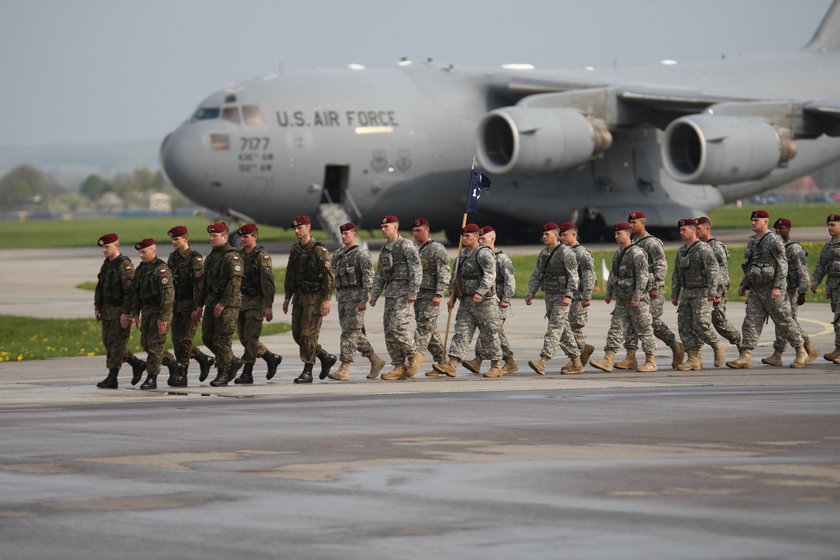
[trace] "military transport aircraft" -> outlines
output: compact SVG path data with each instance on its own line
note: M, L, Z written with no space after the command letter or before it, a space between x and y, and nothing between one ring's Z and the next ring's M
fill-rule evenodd
M458 236L473 157L494 182L483 194L477 221L492 224L509 237L533 240L538 223L574 220L590 235L627 216L628 208L646 212L649 225L672 228L680 217L703 214L726 203L765 191L840 159L840 0L835 0L811 41L800 52L614 70L543 71L524 64L480 69L402 60L392 69L369 69L356 64L343 69L288 71L262 76L216 92L202 101L190 119L165 138L161 147L162 166L171 182L191 199L225 216L285 227L298 214L318 216L324 229L335 231L342 221L352 220L367 228L376 228L381 215L397 214L405 223L422 214L451 238Z

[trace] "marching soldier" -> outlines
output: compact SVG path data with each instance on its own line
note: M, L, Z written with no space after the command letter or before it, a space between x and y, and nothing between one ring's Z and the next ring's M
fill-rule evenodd
M446 352L438 328L438 320L442 298L448 289L450 281L449 257L445 248L441 243L430 239L430 228L428 219L424 217L413 220L411 232L417 246L422 270L422 278L417 298L414 304L414 313L416 326L414 336L417 349L421 353L428 349L435 363L443 364L446 360ZM433 376L438 374L432 369L427 375Z
M650 312L650 295L651 275L646 252L634 243L631 238L631 224L627 222L620 222L614 225L615 238L619 247L614 254L604 303L610 304L614 296L616 302L607 336L604 359L600 360L590 360L591 365L605 372L612 371L615 355L628 333L633 333L640 340L647 359L635 369L640 372L649 372L658 371L655 359L656 344L652 326L652 318Z
M107 377L97 384L97 388L110 389L118 389L118 375L122 362L127 361L133 369L131 384L135 385L139 382L146 367L146 363L130 353L127 348L130 332L133 291L134 268L129 258L120 253L118 234L110 233L100 237L97 242L105 258L99 273L94 298L95 318L102 323L102 341L107 353L106 364L109 371Z
M596 281L593 258L590 251L581 245L578 240L578 228L573 222L565 222L559 227L561 242L573 250L577 259L579 280L578 287L569 309L569 325L573 336L580 351L581 367L585 366L594 351L594 346L587 344L583 330L588 320L588 308L591 302L592 294ZM569 370L561 369L561 374L570 374Z
M679 234L684 243L678 250L672 275L672 304L678 307L678 324L680 337L688 355L688 359L676 368L681 371L702 370L703 366L701 356L701 348L703 343L709 344L714 350L714 364L716 368L724 364L726 347L719 339L712 326L711 321L712 306L720 275L717 262L710 246L696 237L696 221L691 218L678 220Z
M634 211L629 214L629 222L633 230L633 242L646 251L650 272L650 284L648 288L650 300L650 311L654 335L671 348L673 356L672 365L674 369L684 360L685 348L661 318L664 310L664 299L663 290L668 266L663 244L661 240L653 236L646 231L646 217L643 211ZM636 367L635 353L637 345L636 336L630 336L625 343L627 354L626 359L614 364L617 369L628 369Z
M548 325L539 359L528 361L529 366L540 375L546 375L545 369L549 360L553 358L558 348L562 349L571 360L563 369L565 374L577 374L583 371L579 348L572 333L569 322L569 314L570 306L578 289L579 280L577 259L574 251L560 242L559 235L559 226L553 222L542 225L542 239L545 246L540 252L533 272L529 280L528 291L525 300L526 305L531 305L536 292L542 287L544 294Z
M242 302L237 321L237 331L240 341L244 347L243 362L243 372L234 380L234 384L253 384L253 369L256 359L261 357L267 364L266 380L272 380L283 357L270 351L260 341L263 319L271 323L273 316L273 304L276 291L271 257L258 242L258 227L252 222L239 227L237 234L242 247L240 254L244 268L244 274L241 284Z
M500 366L502 355L498 334L500 329L498 301L496 297L496 259L488 246L479 246L478 241L480 229L477 224L467 224L462 230L463 252L457 263L453 291L461 301L456 316L453 338L449 350L449 361L443 365L435 363L432 367L438 372L455 378L458 366L464 359L477 328L483 356L491 361L491 368L482 375L493 378L505 375ZM454 305L454 301L450 299L448 305L451 310Z
M380 228L386 243L379 255L378 266L373 282L369 304L374 307L383 290L386 298L383 320L386 344L394 369L382 374L381 378L388 381L405 379L414 376L424 361L422 349L417 346L409 331L413 305L416 300L423 276L423 272L417 247L411 242L399 235L399 222L397 216L389 215L382 218Z
M341 332L340 349L340 366L338 370L327 375L331 379L345 381L349 380L349 367L357 350L370 361L371 366L367 379L375 379L386 363L375 352L365 333L364 316L373 280L374 272L371 256L368 250L357 245L357 227L353 222L347 222L339 227L342 242L342 246L333 253L331 262L335 277L335 286Z
M135 323L139 323L141 332L141 345L147 353L147 377L140 387L141 390L157 389L156 379L160 371L168 329L173 317L174 298L173 279L170 269L162 259L157 258L155 239L147 238L133 245L140 255L142 263L136 269L134 281L135 296L132 303L132 315ZM179 372L181 365L177 364Z
M200 306L195 318L202 320L202 341L213 352L216 362L217 374L210 384L214 386L225 386L233 379L242 363L232 352L232 336L235 330L241 302L241 281L244 273L242 262L237 250L230 245L228 225L222 221L208 226L207 230L212 249L205 261L204 280L204 288L198 302Z
M312 383L312 370L317 356L321 364L319 379L325 379L338 358L325 351L320 345L318 339L323 318L330 313L330 302L334 286L334 278L329 251L311 236L311 220L309 216L302 215L295 218L292 223L298 241L292 247L289 257L284 286L285 298L283 304L283 314L288 313L289 304L293 301L292 322L292 331L294 340L299 346L301 361L305 364L302 372L293 383Z
M697 237L709 245L718 263L719 278L715 290L715 296L712 313L712 324L719 335L728 340L732 345L739 347L741 343L741 332L726 318L726 297L730 286L729 263L730 253L724 244L712 236L710 219L704 216L697 219Z
M835 335L835 349L831 352L824 355L824 359L840 364L840 214L831 214L827 216L827 228L830 240L824 244L821 250L818 262L815 267L811 287L812 293L816 293L818 287L825 276L826 279L826 296L830 298L833 317L832 321Z
M742 341L739 358L726 363L729 368L746 369L752 367L751 356L768 316L772 319L779 334L796 349L796 357L790 368L800 368L805 365L807 358L800 329L791 314L790 304L785 296L788 267L784 245L780 237L769 230L769 213L763 210L756 210L751 213L751 226L754 233L749 239L745 252L745 261L743 265L744 276L739 287L739 294L743 296L749 290L749 294L746 305L746 314L742 328Z
M810 282L810 277L807 267L808 253L800 243L790 239L791 228L792 224L788 218L780 218L775 221L773 228L776 234L780 236L784 244L786 261L788 265L786 297L790 306L792 317L799 327L802 334L805 350L808 355L806 363L811 363L819 356L819 350L815 348L797 320L798 306L803 305ZM776 326L776 337L773 345L774 351L772 355L761 359L763 364L778 366L782 366L782 356L787 343Z

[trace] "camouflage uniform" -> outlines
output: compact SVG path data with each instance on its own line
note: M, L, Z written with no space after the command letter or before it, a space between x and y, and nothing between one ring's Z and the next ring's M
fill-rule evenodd
M159 373L163 357L167 333L160 333L157 323L159 321L171 323L173 317L174 297L173 277L169 268L163 260L157 258L153 261L141 263L137 268L134 280L135 296L133 300L132 315L141 317L140 329L141 333L141 345L147 353L147 367L148 377L142 388L154 388L154 381Z
M569 324L573 337L581 353L586 345L586 340L583 331L588 319L588 309L582 305L582 301L592 299L592 292L596 282L596 277L594 269L594 260L589 250L579 244L571 248L575 254L578 266L578 276L579 280L578 287L569 309Z
M445 248L441 243L434 241L429 241L418 249L422 270L422 278L418 295L414 305L414 310L416 325L414 338L418 351L429 350L435 362L440 363L446 361L446 352L437 327L440 306L432 306L432 300L436 297L442 297L449 287L451 273L449 267L449 259Z
M106 362L108 370L119 370L123 361L138 360L127 349L128 342L130 337L130 327L123 329L120 324L120 318L122 314L130 315L132 310L134 294L133 283L135 271L130 258L121 254L112 260L105 259L98 275L98 279L95 291L95 309L99 315L102 325L102 339L106 352Z
M726 296L730 286L730 279L728 265L730 254L728 250L724 244L715 238L712 238L707 242L712 250L718 264L718 280L714 295L719 296L720 302L713 302L712 319L712 324L717 332L726 339L733 345L739 346L741 342L741 333L727 318L725 314L726 310Z
M509 303L515 292L515 273L512 261L508 256L499 249L495 249L494 254L496 261L496 276L495 285L496 295L500 303L505 302ZM507 316L508 308L499 307L499 328L498 335L503 359L507 361L513 357L513 351L510 346L508 339L504 331L504 325ZM476 355L482 360L490 358L484 350L482 343L483 339L479 338L476 344Z
M805 295L810 284L810 277L807 267L808 253L799 242L791 240L784 244L786 258L788 265L788 271L786 279L787 289L784 294L790 307L792 319L798 324L797 316L798 306L797 302L799 294ZM774 350L784 352L786 345L786 341L777 325L775 331L776 336L773 346ZM804 332L800 324L799 328L803 335L803 342L805 339Z
M755 235L750 237L745 251L744 276L740 286L749 292L746 307L746 314L742 328L742 348L751 351L756 347L763 325L769 316L774 321L778 333L794 347L799 349L804 345L801 332L791 313L790 305L785 295L787 283L788 265L782 238L769 230L760 238ZM771 290L775 287L781 289L781 296L775 299L771 298Z
M242 248L239 253L244 266L244 274L240 288L242 299L237 322L237 333L244 348L242 360L245 365L254 364L257 358L261 357L268 351L260 339L265 310L273 306L276 291L274 281L272 261L270 256L261 245L257 245L249 254Z
M607 336L605 350L613 353L618 350L627 333L634 333L640 340L645 354L650 355L655 353L656 345L652 327L649 299L649 290L652 282L646 252L635 244L631 244L627 248L617 250L613 257L606 295L615 301L615 307L612 313L611 321ZM638 301L638 307L631 306L631 301Z
M244 273L242 261L237 250L228 243L213 248L205 261L204 280L204 289L198 302L204 309L202 324L202 341L215 355L218 374L223 377L227 376L232 377L233 356L231 344L241 303L241 281ZM215 318L213 311L217 303L225 306L220 316Z
M449 355L463 362L477 328L479 331L479 340L482 350L482 357L494 361L500 360L502 356L499 337L500 324L498 302L496 295L496 260L491 249L485 246L479 246L470 251L465 251L457 261L454 290L460 300L455 322L453 338L449 350ZM478 304L472 299L477 294L481 294L483 298Z
M412 303L407 301L408 296L417 296L423 275L418 249L414 243L399 236L394 242L388 242L381 250L371 292L372 299L377 300L384 290L386 299L383 315L383 323L387 350L395 366L403 364L420 351L410 333L410 324L412 313Z
M175 358L180 364L187 365L191 358L196 358L201 354L198 349L194 347L193 340L198 326L192 321L192 312L201 305L197 303L202 299L204 268L204 259L200 253L190 248L185 254L181 254L177 249L168 256L167 265L172 273L174 282L174 308L171 329Z
M534 271L529 280L528 297L533 298L541 287L545 296L546 316L548 320L548 325L540 355L548 359L553 358L559 346L568 357L578 357L581 351L573 335L569 321L570 306L562 307L561 302L566 296L572 301L579 287L578 264L575 251L559 242L552 251L545 246L539 254Z
M357 349L365 357L372 356L374 350L365 333L364 320L365 310L359 311L357 305L368 301L374 273L371 255L367 249L354 245L348 249L344 247L337 249L332 256L332 266L335 276L335 285L341 331L340 348L340 362L350 364Z
M832 321L835 335L835 348L840 349L840 239L832 239L825 243L820 252L819 258L815 267L812 281L813 285L819 285L825 276L826 279L826 293L830 298L833 317Z
M662 241L646 232L643 237L633 240L635 244L645 251L648 260L650 279L647 289L648 293L655 288L659 291L655 299L649 299L650 313L654 335L671 347L675 345L676 337L661 318L663 313L665 300L663 292L668 265ZM636 335L632 333L625 343L625 348L637 348L638 344Z
M711 324L712 303L707 299L713 296L719 284L720 275L717 262L710 246L702 241L697 240L689 246L682 245L678 250L672 275L672 299L679 300L678 315L679 334L686 350L695 351L700 349L703 343L713 346L719 343L719 339Z
M335 281L329 251L320 243L312 239L304 246L299 241L291 248L284 285L285 299L292 300L292 332L295 342L299 345L300 359L304 364L313 365L317 356L326 354L318 341L323 316L321 314L321 302L331 299Z

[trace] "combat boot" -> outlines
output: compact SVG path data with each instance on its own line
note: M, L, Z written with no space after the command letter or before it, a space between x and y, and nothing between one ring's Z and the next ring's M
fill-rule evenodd
M805 364L809 364L816 360L819 355L819 350L814 346L809 337L805 336L804 339L804 347L807 353L808 357Z
M282 356L278 354L275 354L267 350L262 357L267 364L267 368L266 379L271 380L275 375L278 367L282 361Z
M327 376L331 379L339 381L349 381L349 372L348 370L349 366L349 362L341 362L341 363L337 371L331 373Z
M464 367L469 371L475 374L480 374L480 369L483 361L480 357L476 356L473 360L465 360L461 362Z
M518 371L518 365L512 356L504 359L504 365L502 369L506 375L512 374Z
M323 380L327 377L329 373L332 366L334 366L337 361L337 357L321 349L317 356L321 364L321 370L319 374L319 379Z
M503 377L505 374L500 365L500 360L491 360L491 367L487 372L483 373L483 377L490 378L496 378Z
M233 356L227 377L228 382L234 380L238 371L243 365L243 363L241 359L235 356Z
M228 376L226 372L219 370L216 376L209 384L214 387L227 386L229 382Z
M835 360L840 359L840 346L836 346L834 350L832 352L824 354L823 356L825 360L832 362Z
M687 350L688 358L683 363L678 365L676 369L679 371L697 371L702 369L702 362L699 350Z
M805 366L807 362L808 356L803 346L795 347L796 355L795 360L791 363L790 368L801 368Z
M254 364L249 363L245 363L244 366L243 371L234 381L235 384L253 384L253 370Z
M406 368L405 375L409 378L413 377L417 373L424 362L425 358L423 352L416 352L409 360L408 364Z
M96 386L102 389L118 389L118 377L119 369L117 368L110 369L106 378L99 382Z
M135 385L141 380L143 372L146 370L146 362L138 358L131 353L125 361L129 363L132 368L132 375L131 384Z
M141 384L140 389L143 390L152 390L157 389L156 378L158 374L147 373L146 380Z
M655 354L645 354L645 362L638 367L636 371L639 372L654 372L658 371L655 358ZM680 343L681 347L683 345Z
M170 376L167 382L169 386L176 387L184 387L188 385L187 376L187 368L185 365L178 362L170 363ZM175 373L173 377L173 369Z
M407 367L403 364L395 364L394 369L381 375L381 379L386 381L401 380L405 380L407 377Z
M374 353L368 356L371 366L366 378L372 380L376 378L379 374L386 364L386 362L376 354Z
M215 358L207 355L196 349L194 359L199 363L200 367L199 383L206 380L212 367L215 363Z
M726 345L722 340L718 340L718 342L713 345L714 357L714 366L717 367L724 365L726 356Z
M613 362L616 354L615 351L607 350L603 359L601 360L590 360L589 364L592 366L605 372L611 372L613 369Z
M594 351L594 346L587 344L586 343L584 347L581 351L580 359L583 366L587 364L590 358Z
M751 357L752 351L751 349L741 348L739 357L735 360L726 363L727 367L735 369L750 369L752 366Z
M450 377L456 377L456 372L461 360L455 357L450 356L449 361L444 364L434 364L433 369L439 373L443 373Z
M670 346L673 356L671 366L672 364L672 369L677 369L677 366L683 362L685 355L685 348L682 342L675 339L673 343Z
M569 363L561 369L561 375L571 375L583 373L584 369L582 361L580 357L576 356L571 358Z
M775 348L773 354L767 357L761 359L761 362L768 365L780 367L783 366L782 357L782 351Z
M307 383L311 384L313 382L312 371L314 364L305 364L302 373L298 377L294 379L294 384L302 384Z
M528 365L538 374L542 376L546 375L545 369L549 360L550 359L541 353L539 360L529 360Z
M636 349L634 348L627 348L625 358L613 364L612 368L613 367L617 369L635 369L639 366L635 357Z

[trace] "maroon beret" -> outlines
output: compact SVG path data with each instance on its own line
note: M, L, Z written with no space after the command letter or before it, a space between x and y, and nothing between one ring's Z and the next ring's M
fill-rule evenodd
M420 227L426 225L424 226L429 226L429 221L427 218L423 217L419 217L414 220L411 225L412 228Z
M493 227L488 225L483 227L479 230L480 235L484 235L488 233L493 232L495 231Z
M641 211L634 211L629 214L628 220L634 220L644 218L646 218L645 212Z
M116 233L109 233L102 236L98 239L97 244L101 247L118 241L118 237Z
M258 231L257 225L253 223L247 223L238 228L237 233L239 235L250 235Z
M140 250L155 245L155 240L151 238L146 238L134 244L134 248L139 251Z
M182 225L177 225L168 230L168 234L171 238L180 237L187 235L188 231L186 227Z
M208 233L224 233L228 231L228 226L224 221L220 221L220 222L213 224L208 225L207 230Z
M709 224L711 223L709 218L705 216L703 216L696 219L697 226L698 225L705 224Z
M563 233L572 229L576 228L576 226L573 222L569 221L567 221L559 225L559 233Z
M769 213L765 210L754 210L751 215L751 219L758 218L769 218Z
M559 225L554 222L548 222L548 223L543 224L541 232L545 232L553 230L557 230L559 229Z
M691 218L683 218L678 221L678 227L689 226L695 226L697 225L697 221L695 219Z
M468 233L478 233L480 232L480 228L477 224L471 223L469 223L464 226L461 230L461 234Z
M840 214L829 214L827 217L826 223L833 222L840 222Z
M387 215L382 218L381 223L382 224L399 223L399 221L397 217L393 215Z
M339 227L340 232L344 232L356 230L357 228L356 224L352 222L347 222Z
M781 227L786 227L791 228L792 226L791 222L789 219L785 218L780 218L775 221L775 222L773 226L774 228Z
M616 232L623 230L628 230L632 229L632 226L627 222L619 222L615 224L613 228L615 233Z
M293 219L292 223L292 227L296 227L304 225L311 225L311 218L307 215L299 215Z

